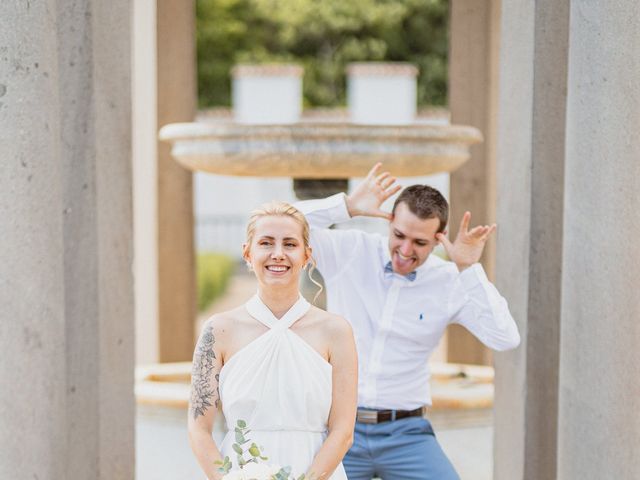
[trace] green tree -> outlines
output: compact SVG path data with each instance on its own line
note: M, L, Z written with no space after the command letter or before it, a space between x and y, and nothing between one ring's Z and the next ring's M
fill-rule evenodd
M292 62L300 64L305 68L303 100L307 106L336 106L345 104L345 68L348 63L358 61L406 61L414 64L421 70L418 82L418 105L446 105L448 38L448 1L441 0L197 0L197 14L199 99L201 107L230 105L230 68L237 63Z

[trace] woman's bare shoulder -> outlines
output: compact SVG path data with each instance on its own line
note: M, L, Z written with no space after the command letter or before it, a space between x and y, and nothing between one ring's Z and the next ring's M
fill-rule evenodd
M233 331L239 323L246 319L247 315L246 310L241 306L234 309L214 314L206 320L203 326L203 330L210 330L218 334L224 334Z

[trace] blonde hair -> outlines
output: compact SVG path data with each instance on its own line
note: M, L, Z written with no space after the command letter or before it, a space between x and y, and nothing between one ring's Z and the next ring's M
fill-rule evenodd
M302 227L302 231L303 243L305 250L310 249L310 227L304 215L294 206L285 202L273 201L264 204L251 212L246 229L246 239L245 254L250 247L254 237L256 224L260 218L272 216L283 216L291 218ZM313 302L314 303L323 290L323 286L312 277L313 272L317 266L315 259L310 254L309 267L307 272L309 280L317 286L319 290L314 297Z

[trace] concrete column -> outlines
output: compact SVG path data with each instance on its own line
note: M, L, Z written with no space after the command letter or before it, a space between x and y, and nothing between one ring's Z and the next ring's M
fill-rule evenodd
M559 343L562 280L563 210L565 149L565 118L569 17L568 0L544 0L539 2L519 1L502 3L500 61L497 161L498 194L497 211L498 229L496 268L496 285L507 299L520 331L522 343L517 350L495 355L496 375L494 458L494 479L499 480L556 479Z
M565 197L560 374L560 399L558 433L558 479L640 478L640 350L637 345L640 338L640 249L637 244L640 233L640 144L637 137L640 124L640 23L640 3L633 0L619 0L608 2L571 2L566 151Z
M157 89L156 32L157 27L156 14L156 0L141 0L133 3L133 146L134 242L136 357L136 364L153 363L160 361L158 297L158 193Z
M170 154L170 144L158 143L158 211L159 299L159 360L163 362L190 360L193 356L196 300L192 174L177 164ZM197 106L195 28L195 1L163 0L157 2L157 102L158 128L169 123L194 120Z
M3 306L0 321L0 348L4 354L0 367L0 416L4 422L0 434L0 478L69 478L134 479L133 321L131 176L130 63L130 4L127 0L71 2L63 0L53 4L4 2L0 7L0 17L12 27L0 30L0 154L4 164L0 178L0 230L4 249L0 266L0 301Z
M472 211L472 224L489 224L495 222L495 161L499 44L500 0L453 0L450 5L449 105L452 123L475 126L483 132L484 143L471 146L471 159L450 176L451 223L449 229L453 239L457 233L459 222L466 210ZM452 325L448 330L448 361L475 364L491 364L491 351L486 348L463 327ZM489 278L494 277L495 251L495 239L487 243L482 261Z
M136 92L135 107L136 129L141 135L135 137L136 191L136 314L138 363L181 361L189 360L193 355L196 300L192 174L177 164L170 155L170 145L157 142L157 132L164 124L194 120L197 104L195 52L195 5L194 1L170 0L155 1L147 0L134 5L134 22L136 26L135 71L134 87Z

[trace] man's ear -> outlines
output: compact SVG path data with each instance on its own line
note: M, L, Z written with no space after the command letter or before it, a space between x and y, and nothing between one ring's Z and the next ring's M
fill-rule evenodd
M445 229L444 231L439 233L438 235L441 235L446 236L447 234L447 230ZM436 240L436 245L438 245L442 243L437 237Z

